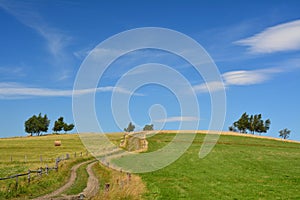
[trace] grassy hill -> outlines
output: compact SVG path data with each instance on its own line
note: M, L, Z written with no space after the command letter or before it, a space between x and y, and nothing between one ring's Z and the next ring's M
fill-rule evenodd
M178 160L167 167L152 173L138 174L147 187L147 192L143 195L143 199L300 199L300 144L259 138L222 135L215 147L209 155L203 159L198 158L199 150L205 135L198 133L191 147ZM32 183L28 185L25 177L21 179L22 183L19 187L17 192L13 192L15 180L0 181L0 199L8 198L26 199L45 194L62 185L66 180L71 166L89 157L73 159L75 153L86 152L78 135L74 134L54 135L36 137L29 137L0 139L0 177L25 172L29 169L36 169L46 165L53 166L55 157L71 153L71 160L61 163L61 170L54 175L33 178ZM168 144L176 134L170 132L166 134L161 133L148 138L148 151L154 151ZM99 165L95 169L99 177L100 182L119 179L120 174L114 177L114 171L108 172L104 167ZM122 134L109 134L114 143L118 144ZM54 147L54 140L61 140L62 146ZM115 187L114 198L120 194L119 187ZM39 160L41 155L44 161Z
M300 144L294 143L255 138L231 136L221 136L217 144L210 154L203 159L198 159L198 152L205 136L199 133L188 151L175 162L166 168L150 173L140 175L147 186L148 192L145 196L146 199L300 199ZM168 143L174 136L174 134L158 134L148 139L150 152L160 148Z

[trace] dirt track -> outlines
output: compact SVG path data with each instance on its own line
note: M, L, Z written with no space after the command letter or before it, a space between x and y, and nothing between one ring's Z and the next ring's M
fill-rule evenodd
M92 169L93 165L97 163L98 162L94 162L90 164L87 167L87 171L89 176L87 184L87 186L83 191L84 196L90 198L90 197L94 197L97 193L99 189L99 182Z
M92 166L98 162L93 161L90 163L91 161L90 160L78 164L72 167L71 170L71 175L67 183L58 189L48 194L34 199L35 200L50 200L48 199L57 200L64 200L79 199L81 193L82 194L83 194L85 198L89 198L95 196L97 193L99 189L99 184L98 180L92 170ZM88 179L87 186L80 194L74 195L62 195L62 197L55 197L61 194L73 185L76 179L77 175L77 169L81 166L90 162L86 169L88 173L89 177Z

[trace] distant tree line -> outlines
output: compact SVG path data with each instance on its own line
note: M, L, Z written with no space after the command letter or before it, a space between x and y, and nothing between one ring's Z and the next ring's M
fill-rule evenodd
M238 120L234 122L232 126L229 127L230 132L231 131L244 133L248 133L248 131L252 134L254 134L256 132L260 134L262 133L266 133L269 130L271 122L270 119L268 119L264 121L261 114L251 115L249 116L246 112L242 114L242 115Z
M38 116L34 115L27 120L25 122L25 131L32 136L35 134L38 136L39 136L43 133L41 132L47 132L49 127L50 121L47 116L46 113L43 117L41 113ZM64 130L66 134L69 131L73 130L74 126L74 124L69 124L65 123L63 117L59 117L58 120L55 121L54 126L52 129L55 133L57 133L63 130Z
M131 122L130 122L127 127L128 128L124 128L124 131L127 132L133 132L135 128L135 125ZM150 125L145 125L143 129L143 131L149 131L154 130L154 125L152 124L148 124Z
M242 115L238 120L234 122L232 126L229 127L229 131L245 133L248 131L253 134L256 132L260 134L262 133L266 133L269 130L271 122L270 119L265 120L262 120L262 114L252 115L249 116L246 112L242 114ZM291 132L289 129L286 128L279 131L279 137L283 138L284 139L288 139Z

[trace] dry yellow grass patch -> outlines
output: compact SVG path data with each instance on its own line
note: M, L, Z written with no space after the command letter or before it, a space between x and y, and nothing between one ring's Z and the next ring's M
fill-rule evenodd
M93 199L97 200L98 199L114 200L117 199L125 199L140 200L142 199L142 195L146 192L146 187L139 176L133 174L132 173L130 178L129 178L127 173L114 170L105 167L99 163L95 165L93 169L100 182L100 189L98 193ZM107 191L106 187L106 184L109 184L109 188Z

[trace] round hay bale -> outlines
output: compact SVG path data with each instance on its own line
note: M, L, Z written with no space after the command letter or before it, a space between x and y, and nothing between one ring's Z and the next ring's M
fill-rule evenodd
M54 141L54 145L57 146L61 146L61 141Z

